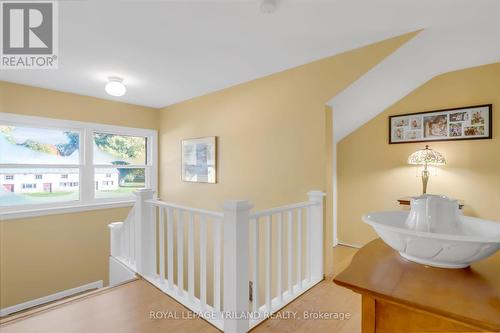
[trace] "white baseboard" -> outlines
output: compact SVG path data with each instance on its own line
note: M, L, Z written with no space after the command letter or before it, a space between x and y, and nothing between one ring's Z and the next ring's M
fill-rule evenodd
M0 309L0 317L1 317L20 311L36 306L40 305L70 296L76 294L89 290L98 289L103 287L103 280L97 281L80 286L39 298L22 303L12 306L6 308Z
M348 243L339 241L337 244L340 245L346 246L359 249L364 246L361 245Z

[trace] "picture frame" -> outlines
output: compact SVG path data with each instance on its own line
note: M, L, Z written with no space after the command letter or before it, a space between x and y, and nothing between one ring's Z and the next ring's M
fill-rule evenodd
M217 181L217 136L212 136L210 137L204 137L181 140L181 174L182 180L186 182L203 183L215 184Z
M492 104L479 105L420 112L395 115L389 116L389 144L442 141L467 140L492 139L492 131L493 127L492 116Z

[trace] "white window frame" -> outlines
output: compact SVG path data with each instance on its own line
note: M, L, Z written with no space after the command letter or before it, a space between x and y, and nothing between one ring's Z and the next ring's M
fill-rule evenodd
M0 207L0 220L30 217L65 213L92 210L131 206L135 202L134 198L94 198L95 186L94 169L99 168L112 168L117 166L107 165L95 165L93 161L93 132L121 135L145 137L147 141L146 150L147 160L145 166L134 166L138 167L146 167L145 187L157 191L158 167L158 135L156 130L119 126L42 117L30 116L0 112L0 123L13 126L18 126L75 131L80 134L80 164L58 165L16 164L0 164L0 168L75 168L79 169L79 200L75 201ZM133 168L132 164L124 167Z

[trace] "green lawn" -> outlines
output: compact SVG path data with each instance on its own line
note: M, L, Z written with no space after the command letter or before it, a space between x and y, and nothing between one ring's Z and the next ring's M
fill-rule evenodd
M120 187L124 187L128 188L132 187L133 188L144 188L145 185L144 182L128 182L120 186Z
M72 192L47 192L25 193L20 194L8 193L0 197L0 206L31 204L41 204L57 202L75 201L79 199L79 191L74 191ZM134 199L134 196L132 192L140 188L144 188L144 182L130 182L132 183L127 183L119 187L118 189L109 191L99 191L95 192L95 198L127 198Z
M104 198L125 197L133 197L132 191L133 192L137 190L137 189L144 188L144 183L128 183L124 185L121 185L118 189L114 190L101 190L96 192L95 194L96 198Z
M42 204L58 202L74 201L79 199L79 194L78 190L73 192L57 192L49 193L51 192L28 193L7 193L3 195L0 195L0 206L20 205L27 204Z
M40 198L58 197L63 196L68 196L72 194L74 192L38 192L34 193L25 193L24 195L31 197Z

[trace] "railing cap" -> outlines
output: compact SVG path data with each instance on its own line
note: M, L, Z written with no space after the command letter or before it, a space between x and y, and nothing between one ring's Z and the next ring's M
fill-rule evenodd
M228 200L224 202L223 206L224 210L237 211L241 211L248 210L252 209L254 205L250 202L246 200Z
M152 189L146 188L141 188L143 189L138 189L133 192L135 196L141 196L145 197L150 196L156 192Z
M323 192L318 190L313 190L315 191L309 191L307 194L309 198L310 201L322 201L324 196L326 196L326 193Z
M108 228L113 229L119 229L123 226L123 222L114 222L109 224L108 223Z

